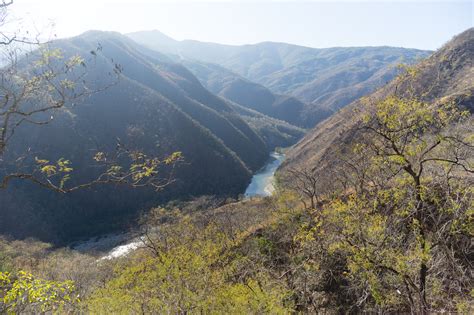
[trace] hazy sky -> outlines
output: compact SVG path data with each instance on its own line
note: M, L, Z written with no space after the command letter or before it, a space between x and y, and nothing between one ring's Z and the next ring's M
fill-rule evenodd
M10 16L21 20L24 29L30 29L33 22L35 28L42 32L49 32L49 21L54 22L53 32L59 37L67 37L77 35L89 29L111 30L123 33L141 30L157 29L176 39L192 39L230 44L243 44L270 41L286 42L314 47L384 45L429 49L436 49L456 34L472 26L474 13L473 0L413 1L400 0L330 1L280 1L264 0L250 1L216 0L212 1L168 0L129 1L95 0L16 0L10 11Z

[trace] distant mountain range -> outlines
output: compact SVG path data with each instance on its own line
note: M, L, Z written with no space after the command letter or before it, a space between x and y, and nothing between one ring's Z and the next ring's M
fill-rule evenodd
M428 58L416 65L417 76L414 80L399 82L392 82L376 91L372 96L376 99L382 99L393 92L397 88L399 93L406 93L409 87L419 97L434 104L452 99L460 106L465 108L474 114L474 29L472 28L457 36L450 41ZM357 100L335 114L317 126L311 131L297 144L291 148L288 152L286 161L282 164L281 171L301 167L323 173L337 162L336 156L340 157L355 139L354 135L362 116L374 110L366 106L361 100Z
M429 55L430 51L390 47L352 47L319 49L281 43L267 42L251 45L234 46L188 40L177 41L157 31L145 31L128 34L135 41L184 63L195 61L217 64L253 82L260 84L274 93L292 96L300 100L290 99L283 103L277 101L273 106L277 111L276 115L267 114L281 119L284 111L284 119L289 122L306 128L311 127L344 106L390 81L397 72L396 66L401 63L413 63ZM221 87L219 91L228 90L226 95L245 95L249 86L240 82L220 80L231 85ZM205 85L212 85L217 75L202 74L202 67L189 67ZM272 98L267 95L264 102ZM216 71L208 68L208 73ZM278 94L274 99L282 98Z

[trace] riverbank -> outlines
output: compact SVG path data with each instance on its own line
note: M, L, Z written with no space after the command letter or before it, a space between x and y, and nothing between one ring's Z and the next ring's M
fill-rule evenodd
M72 248L82 252L93 252L98 253L101 259L111 259L123 256L145 244L137 236L133 236L129 233L116 233L90 239L90 240L73 245ZM274 185L275 179L275 173L278 168L285 159L285 154L275 151L270 154L268 162L266 163L264 167L253 175L251 182L245 192L245 197L249 198L257 196L268 196L272 195L275 189Z
M253 176L251 182L245 192L245 197L262 196L268 196L272 195L275 189L274 185L275 179L275 173L278 168L285 159L285 155L281 153L275 151L270 154L269 160L265 166Z

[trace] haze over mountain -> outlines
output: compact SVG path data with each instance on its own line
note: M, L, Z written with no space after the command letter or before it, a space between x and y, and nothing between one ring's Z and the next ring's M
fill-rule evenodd
M66 156L81 173L73 176L73 181L86 181L97 176L92 161L92 150L113 151L119 138L123 144L142 149L149 155L158 156L181 150L186 161L176 169L176 182L160 195L150 189L131 190L113 186L93 188L80 192L62 195L25 183L14 183L7 189L0 191L0 201L3 215L0 224L0 231L20 237L32 235L45 239L66 241L78 237L103 233L111 229L125 225L141 211L163 200L210 194L235 196L244 191L253 173L265 164L271 150L278 146L287 146L292 144L304 134L302 130L283 122L271 118L220 98L204 88L192 73L183 66L172 62L165 56L140 46L126 37L117 33L92 31L74 38L56 41L53 46L61 49L65 57L77 54L87 56L100 42L101 48L87 75L87 80L107 81L106 73L113 67L110 57L124 67L121 79L117 84L55 114L52 122L46 126L28 125L22 126L14 136L15 141L5 156L6 161L13 161L27 149L40 157L46 156L52 159Z
M454 99L459 106L466 108L472 113L474 109L474 29L472 28L456 36L428 58L416 65L417 75L414 80L399 82L392 82L386 86L376 91L372 96L376 99L382 99L391 93L397 88L400 94L412 89L416 95L426 101L434 103L445 102L450 99ZM374 110L366 106L361 100L357 100L321 123L312 130L297 144L291 148L288 152L286 161L282 164L281 171L301 167L322 172L337 163L337 158L355 141L354 136L362 116Z
M311 127L334 112L358 98L391 80L397 72L396 66L401 63L412 63L428 55L430 51L390 47L341 47L318 49L282 43L266 42L252 45L234 46L200 42L191 40L177 41L157 31L146 31L127 34L130 38L150 48L164 53L177 60L194 60L217 64L236 73L253 82L263 85L274 93L294 96L307 104L297 103L284 104L286 114L292 118L288 121L304 127Z

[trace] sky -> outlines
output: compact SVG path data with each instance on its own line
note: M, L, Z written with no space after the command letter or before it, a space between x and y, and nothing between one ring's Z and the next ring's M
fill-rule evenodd
M382 45L435 50L455 35L473 26L474 13L473 0L397 0L347 0L343 1L315 0L311 1L245 0L214 0L210 1L172 0L40 0L15 0L9 11L10 25L39 32L48 36L71 37L92 29L98 30L117 31L123 33L144 30L158 30L178 40L190 39L236 45L270 41L283 42L319 48L339 46L378 46Z

